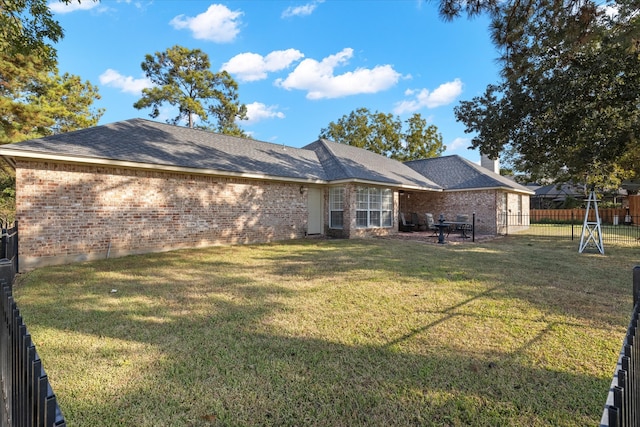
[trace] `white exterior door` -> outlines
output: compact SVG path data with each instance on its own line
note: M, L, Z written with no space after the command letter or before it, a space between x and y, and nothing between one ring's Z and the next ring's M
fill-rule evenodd
M310 187L308 190L308 215L307 234L322 234L323 230L323 189Z

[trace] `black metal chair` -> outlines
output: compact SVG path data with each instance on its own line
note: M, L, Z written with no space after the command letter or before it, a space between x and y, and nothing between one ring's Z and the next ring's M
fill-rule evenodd
M436 236L440 233L438 227L436 227L434 218L432 213L427 213L425 214L426 222L426 227L427 231L432 231L434 236Z
M404 213L401 212L400 215L399 231L406 232L413 232L416 226L413 223L406 221Z
M426 231L427 229L426 222L420 220L419 215L415 212L411 214L412 219L412 223L415 225L415 229L418 231Z

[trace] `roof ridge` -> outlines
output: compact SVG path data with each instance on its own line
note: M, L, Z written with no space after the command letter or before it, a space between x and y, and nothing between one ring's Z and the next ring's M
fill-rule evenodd
M352 177L352 176L347 169L339 159L337 155L336 154L327 143L335 144L339 144L339 143L332 141L330 141L324 138L321 138L318 140L327 151L331 154L332 158L346 176ZM342 144L345 145L349 145L347 144Z

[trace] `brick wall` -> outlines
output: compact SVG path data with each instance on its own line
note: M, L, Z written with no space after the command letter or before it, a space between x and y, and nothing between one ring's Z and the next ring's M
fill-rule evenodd
M448 220L455 220L457 215L468 215L470 220L475 211L476 217L476 232L484 234L500 234L501 230L500 224L502 220L501 213L512 209L512 214L518 207L518 194L510 193L500 190L478 190L474 191L426 192L407 192L400 196L400 210L405 213L416 212L422 215L432 212L436 221L441 213ZM529 195L521 196L523 213L529 214Z
M16 204L17 218L20 222L20 244L21 264L26 269L38 266L137 253L162 251L180 248L228 244L268 242L302 237L306 226L307 214L306 194L300 194L300 184L295 184L116 168L19 161L16 170L17 191Z

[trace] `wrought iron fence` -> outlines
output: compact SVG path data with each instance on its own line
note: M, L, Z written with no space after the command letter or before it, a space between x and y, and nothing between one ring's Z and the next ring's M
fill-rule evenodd
M629 326L623 343L601 419L600 427L634 427L639 425L640 421L640 349L636 342L640 312L640 267L636 266L633 270L633 300L634 306Z
M585 217L574 211L564 211L564 214L556 214L553 218L547 217L540 217L533 215L505 215L503 218L505 234L524 234L541 236L564 239L579 240L581 236ZM609 218L600 217L600 228L604 244L611 243L634 245L640 244L640 217L628 215L616 216ZM517 224L529 224L525 227ZM595 217L588 220L595 221Z
M66 424L36 350L12 295L12 287L18 267L17 225L8 229L3 226L0 244L0 427L8 426L36 426L40 427L65 426Z

